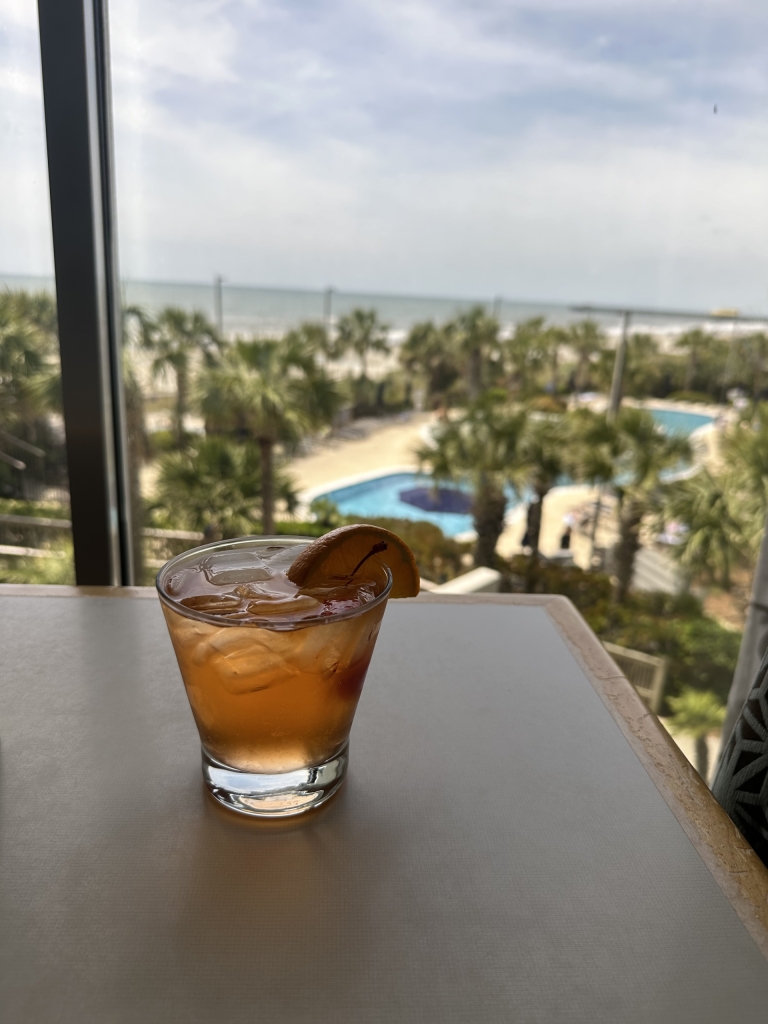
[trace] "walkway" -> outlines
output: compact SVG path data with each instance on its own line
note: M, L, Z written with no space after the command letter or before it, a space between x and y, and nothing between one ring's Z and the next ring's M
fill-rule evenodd
M292 459L287 468L294 480L298 491L313 489L345 478L367 473L380 468L383 473L388 467L419 466L413 451L422 441L422 433L435 416L431 413L411 413L397 419L355 421L346 431L347 437L335 437L319 443L309 454Z

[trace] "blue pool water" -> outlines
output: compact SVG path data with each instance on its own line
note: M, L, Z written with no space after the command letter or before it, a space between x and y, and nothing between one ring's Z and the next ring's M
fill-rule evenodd
M419 487L429 488L434 486L429 476L416 473L397 473L379 477L375 479L324 493L322 497L334 502L342 514L366 517L388 517L431 522L438 526L446 536L453 536L473 529L472 515L426 510L403 501L400 497L401 493ZM451 488L470 494L469 485L455 484Z
M455 536L473 529L472 515L435 510L404 501L402 495L419 488L434 490L434 484L427 475L406 472L384 475L372 480L325 492L321 497L333 501L342 514L366 517L387 517L431 522L438 526L446 536ZM712 417L701 414L668 410L652 409L653 418L667 431L688 435L694 430L712 421ZM456 483L449 487L469 495L472 491L468 485ZM508 493L508 512L518 503L518 499L510 489ZM446 500L444 506L450 503Z
M687 437L695 430L713 421L713 417L705 414L665 409L650 409L651 413L656 421L666 432L682 434Z

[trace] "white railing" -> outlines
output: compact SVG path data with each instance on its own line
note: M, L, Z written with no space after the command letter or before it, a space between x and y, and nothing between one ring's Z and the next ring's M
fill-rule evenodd
M654 714L658 714L662 703L668 668L668 658L655 656L607 642L603 642L603 646Z

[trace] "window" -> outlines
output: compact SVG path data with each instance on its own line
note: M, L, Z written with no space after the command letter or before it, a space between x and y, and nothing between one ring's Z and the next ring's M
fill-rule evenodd
M0 0L0 66L0 220L2 227L0 234L0 582L74 583L66 454L61 399L59 355L36 4L33 0Z
M603 639L639 653L637 675L662 669L646 657L667 654L672 688L705 679L722 697L739 637L716 629L742 623L765 507L764 474L748 486L722 474L726 441L767 436L768 304L762 250L766 225L763 14L710 5L496 3L317 5L110 0L113 105L105 72L104 0L39 0L64 409L70 442L68 479L63 473L63 421L52 404L16 435L6 390L3 431L28 444L23 457L4 439L2 479L66 511L63 492L69 485L78 576L82 582L149 581L158 562L205 536L254 530L322 530L348 516L387 518L412 531L424 577L437 585L478 561L504 558L511 586L533 586L521 547L547 556L551 588L570 558L609 595L614 575L622 591L699 589L696 624L717 652L715 675L679 647L670 595ZM462 482L440 488L419 476L413 449L434 442L434 428L495 397L522 407L533 424L576 407L644 406L659 430L692 434L695 485L710 486L725 513L693 526L691 489L654 520L649 506L634 523L619 517L620 471L607 482L571 465L544 481L511 452L481 546L471 458ZM52 274L34 13L27 0L1 0L5 17L3 206L2 267L6 283ZM66 531L38 524L22 545L46 550L38 561L8 554L1 564L41 567ZM684 541L702 528L700 550L717 551L713 573ZM55 381L55 346L49 329L43 376ZM663 486L681 469L668 449ZM576 507L560 486L585 488ZM265 414L266 386L283 397ZM652 622L653 644L637 625ZM114 121L114 195L110 121ZM72 203L64 185L81 190Z

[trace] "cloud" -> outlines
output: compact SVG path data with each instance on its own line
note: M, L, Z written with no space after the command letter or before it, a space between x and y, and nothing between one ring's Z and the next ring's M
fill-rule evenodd
M0 270L7 272L29 272L50 273L52 266L52 249L38 40L36 6L22 0L0 0L0 158Z
M134 277L203 279L220 270L232 280L292 286L333 284L356 289L692 304L768 307L763 239L768 225L763 179L768 147L766 126L768 10L746 0L668 3L664 0L407 0L196 0L113 0L111 25L122 268ZM35 68L21 59L11 87L33 99Z
M165 0L157 0L151 4L115 3L110 8L110 28L114 73L133 82L141 81L158 91L174 75L208 85L237 81L230 66L236 43L234 27L226 16L227 4L221 0L186 0L183 5Z

